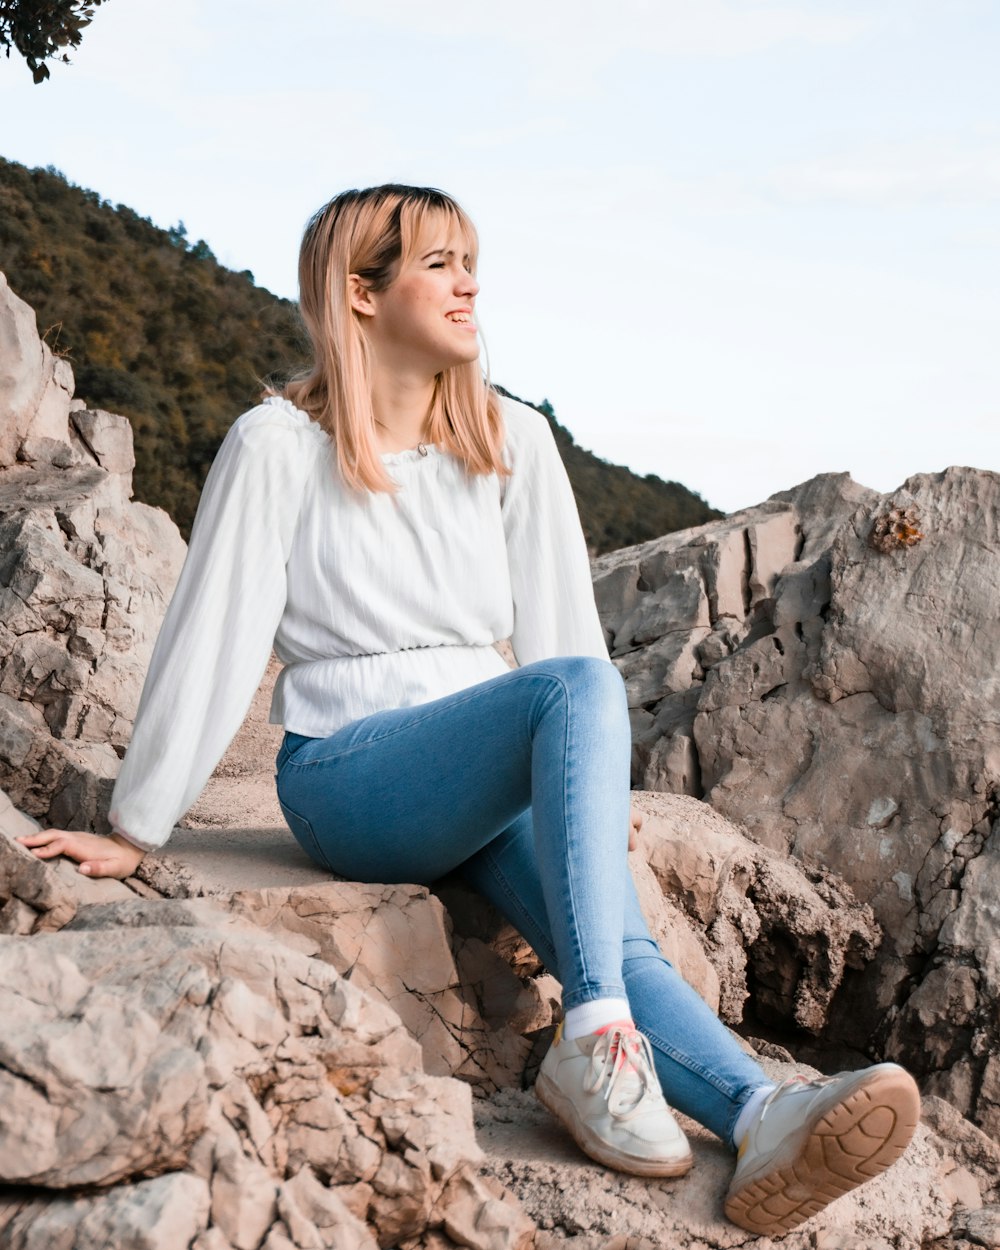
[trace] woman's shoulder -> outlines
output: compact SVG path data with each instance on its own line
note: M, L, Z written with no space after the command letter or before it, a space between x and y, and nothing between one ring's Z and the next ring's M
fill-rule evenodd
M523 402L507 396L500 396L506 435L506 443L516 451L521 446L527 447L536 446L540 443L551 442L553 437L550 423L543 413Z
M280 395L269 395L259 404L239 416L230 428L230 434L243 440L252 439L257 431L286 431L293 436L302 436L319 442L327 439L326 433L308 414Z

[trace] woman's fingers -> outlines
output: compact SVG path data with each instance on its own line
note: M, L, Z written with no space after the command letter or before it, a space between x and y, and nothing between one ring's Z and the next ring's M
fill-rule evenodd
M33 850L36 856L40 858L51 858L67 852L67 836L64 831L52 830L45 830L29 835L22 835L16 839L28 848Z
M75 845L72 834L59 830L50 829L39 831L33 834L20 836L16 839L40 857L49 857L63 853L71 853L70 848Z
M37 831L31 834L21 835L14 839L30 847L42 845L50 842L57 838L65 837L65 831L50 829Z
M628 847L629 851L633 851L637 849L638 843L637 836L642 827L643 819L643 813L634 807L631 808Z

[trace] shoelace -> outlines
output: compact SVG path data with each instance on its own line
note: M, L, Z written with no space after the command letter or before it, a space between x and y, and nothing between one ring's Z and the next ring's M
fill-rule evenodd
M652 1050L648 1039L633 1027L613 1026L600 1036L592 1054L589 1072L584 1088L591 1094L602 1088L610 1112L618 1119L628 1119L637 1113L648 1092L659 1092L659 1084L654 1072ZM619 1105L632 1092L636 1079L639 1083L639 1091L629 1107ZM613 1099L620 1103L614 1106Z

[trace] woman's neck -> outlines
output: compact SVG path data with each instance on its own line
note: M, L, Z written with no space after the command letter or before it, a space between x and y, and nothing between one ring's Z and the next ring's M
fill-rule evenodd
M373 381L372 398L373 413L377 424L377 438L380 452L391 453L410 449L428 440L429 425L435 394L435 378L408 377L397 374L377 374Z

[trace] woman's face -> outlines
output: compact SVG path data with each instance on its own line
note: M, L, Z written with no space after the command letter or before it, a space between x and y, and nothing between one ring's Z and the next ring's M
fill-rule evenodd
M467 243L458 223L442 215L435 223L433 218L409 261L404 264L390 286L381 292L367 291L368 311L356 302L379 366L431 377L452 366L477 360L480 348L472 313L479 286L471 271Z

